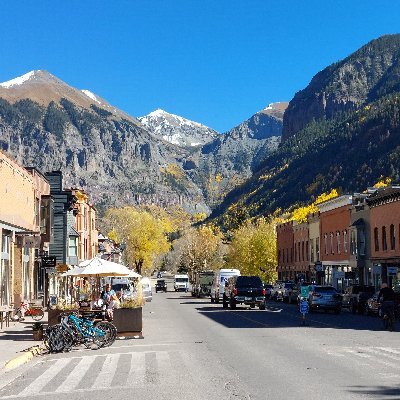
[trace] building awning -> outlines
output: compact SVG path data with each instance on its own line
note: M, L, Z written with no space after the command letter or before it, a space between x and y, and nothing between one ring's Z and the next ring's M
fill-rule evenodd
M79 234L71 225L68 230L68 236L74 236L79 237Z
M358 219L350 225L355 227L358 226L365 226L365 222L363 218L360 218Z
M34 233L30 230L23 228L15 226L2 222L0 222L0 228L12 231L16 233L27 234L31 234Z

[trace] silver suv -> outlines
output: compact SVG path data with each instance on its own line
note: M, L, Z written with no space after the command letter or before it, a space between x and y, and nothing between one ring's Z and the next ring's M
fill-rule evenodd
M342 302L342 296L333 286L325 285L309 285L309 294L308 298L309 308L310 312L321 309L324 310L331 310L338 314L341 312Z

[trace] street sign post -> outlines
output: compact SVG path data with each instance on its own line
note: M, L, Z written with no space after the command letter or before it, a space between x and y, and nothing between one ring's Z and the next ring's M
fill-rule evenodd
M309 286L301 286L301 298L308 298L309 294Z
M308 296L309 298L309 287L308 285L306 286L300 286L301 293L300 294L300 312L302 315L302 324L305 325L306 317L306 315L309 311Z

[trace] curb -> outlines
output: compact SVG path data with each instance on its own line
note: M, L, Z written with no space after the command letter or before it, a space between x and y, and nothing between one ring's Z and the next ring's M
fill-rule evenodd
M40 355L43 349L38 345L29 348L25 350L23 350L24 354L22 354L9 360L5 363L4 368L7 372L22 365L32 360L35 355Z

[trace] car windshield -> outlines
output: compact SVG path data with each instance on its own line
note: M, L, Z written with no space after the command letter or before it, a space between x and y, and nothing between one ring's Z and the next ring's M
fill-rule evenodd
M176 278L175 281L178 282L188 282L188 278Z
M166 284L165 283L165 280L157 280L157 284L162 285Z
M236 285L243 287L257 287L262 285L261 279L257 276L240 276L237 278Z
M318 286L314 288L314 291L317 292L328 292L335 293L336 291L337 290L333 287L329 286L319 286L318 288Z
M294 285L290 283L286 283L285 282L284 287L288 289L293 289Z

